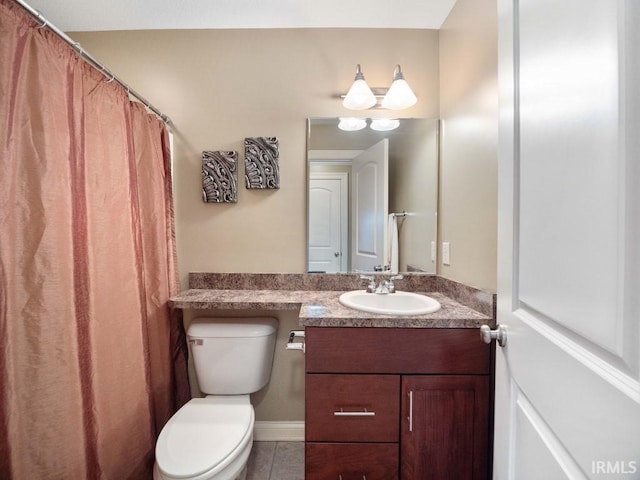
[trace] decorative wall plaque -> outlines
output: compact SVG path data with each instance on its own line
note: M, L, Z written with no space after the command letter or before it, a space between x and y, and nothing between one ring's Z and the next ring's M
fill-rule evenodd
M202 193L204 202L211 203L237 203L237 161L238 153L235 151L203 151L202 156L202 176L203 188Z
M250 138L245 138L245 178L246 188L251 189L280 189L279 165L278 162L279 158L278 141L277 137L254 137Z

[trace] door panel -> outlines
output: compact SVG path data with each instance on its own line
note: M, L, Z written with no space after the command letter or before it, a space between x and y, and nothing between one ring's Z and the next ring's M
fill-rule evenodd
M616 355L622 355L621 340L625 332L622 316L617 311L620 264L621 258L616 256L619 243L624 237L624 224L619 217L619 181L623 178L627 160L619 140L621 115L619 101L622 92L618 82L618 10L613 2L558 2L554 0L521 0L519 21L520 77L519 103L520 113L520 225L518 294L521 304L545 316L548 321L576 332L582 338L603 347ZM598 321L603 317L610 317L616 311L615 322Z
M508 342L496 355L496 421L494 478L636 478L640 473L640 333L638 328L640 279L638 248L640 237L637 113L640 108L637 24L640 19L638 2L585 0L499 0L499 68L500 90L498 322L508 327Z
M353 201L352 210L352 255L353 269L359 271L373 271L375 266L384 264L385 240L387 236L388 195L388 139L383 139L352 160L352 197Z
M347 173L311 173L309 183L309 233L308 238L309 258L308 271L334 273L348 270L348 177Z
M554 479L575 479L583 476L569 454L558 441L545 422L526 399L522 393L517 390L514 394L516 408L515 415L516 430L518 434L515 439L516 443L515 449L520 453L515 460L515 469L523 479L539 480L540 472L545 472L545 478Z

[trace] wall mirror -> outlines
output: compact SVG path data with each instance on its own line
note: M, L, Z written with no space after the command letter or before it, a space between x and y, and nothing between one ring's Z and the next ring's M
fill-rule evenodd
M436 253L438 181L439 120L421 118L399 119L397 127L391 130L373 130L371 119L359 119L347 128L362 127L354 132L338 128L340 118L310 118L308 122L307 157L307 271L329 273L384 270L388 271L436 273ZM389 123L377 127L374 123L375 128L389 128Z

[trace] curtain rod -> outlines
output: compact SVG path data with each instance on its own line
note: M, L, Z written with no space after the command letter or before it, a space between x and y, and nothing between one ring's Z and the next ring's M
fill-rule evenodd
M82 48L79 42L76 42L47 20L40 12L29 5L22 0L13 0L20 5L31 15L43 23L38 28L48 27L53 32L73 48L81 58L98 70L108 79L107 82L112 82L114 81L126 89L128 94L136 98L163 121L167 124L171 124L171 119L155 107L147 100L131 88L91 55Z

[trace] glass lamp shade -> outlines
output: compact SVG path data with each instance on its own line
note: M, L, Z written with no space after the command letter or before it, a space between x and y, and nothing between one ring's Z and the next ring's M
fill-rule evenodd
M343 101L343 107L354 110L364 110L372 107L377 103L377 99L370 88L367 84L361 71L360 65L358 63L356 70L356 74L354 82L348 92Z
M351 117L347 118L341 117L338 126L338 128L344 131L356 131L364 129L366 126L366 120L362 118L355 118Z
M370 108L376 104L377 100L371 89L367 84L364 79L357 79L353 84L343 101L343 106L349 109L356 110L362 110Z
M397 119L391 119L381 118L379 119L372 119L370 127L372 130L381 131L388 131L396 129L400 125L400 121Z
M399 65L397 65L394 74L394 80L391 86L382 101L382 107L387 109L396 110L404 109L412 106L417 102L417 98L412 90L404 78Z

